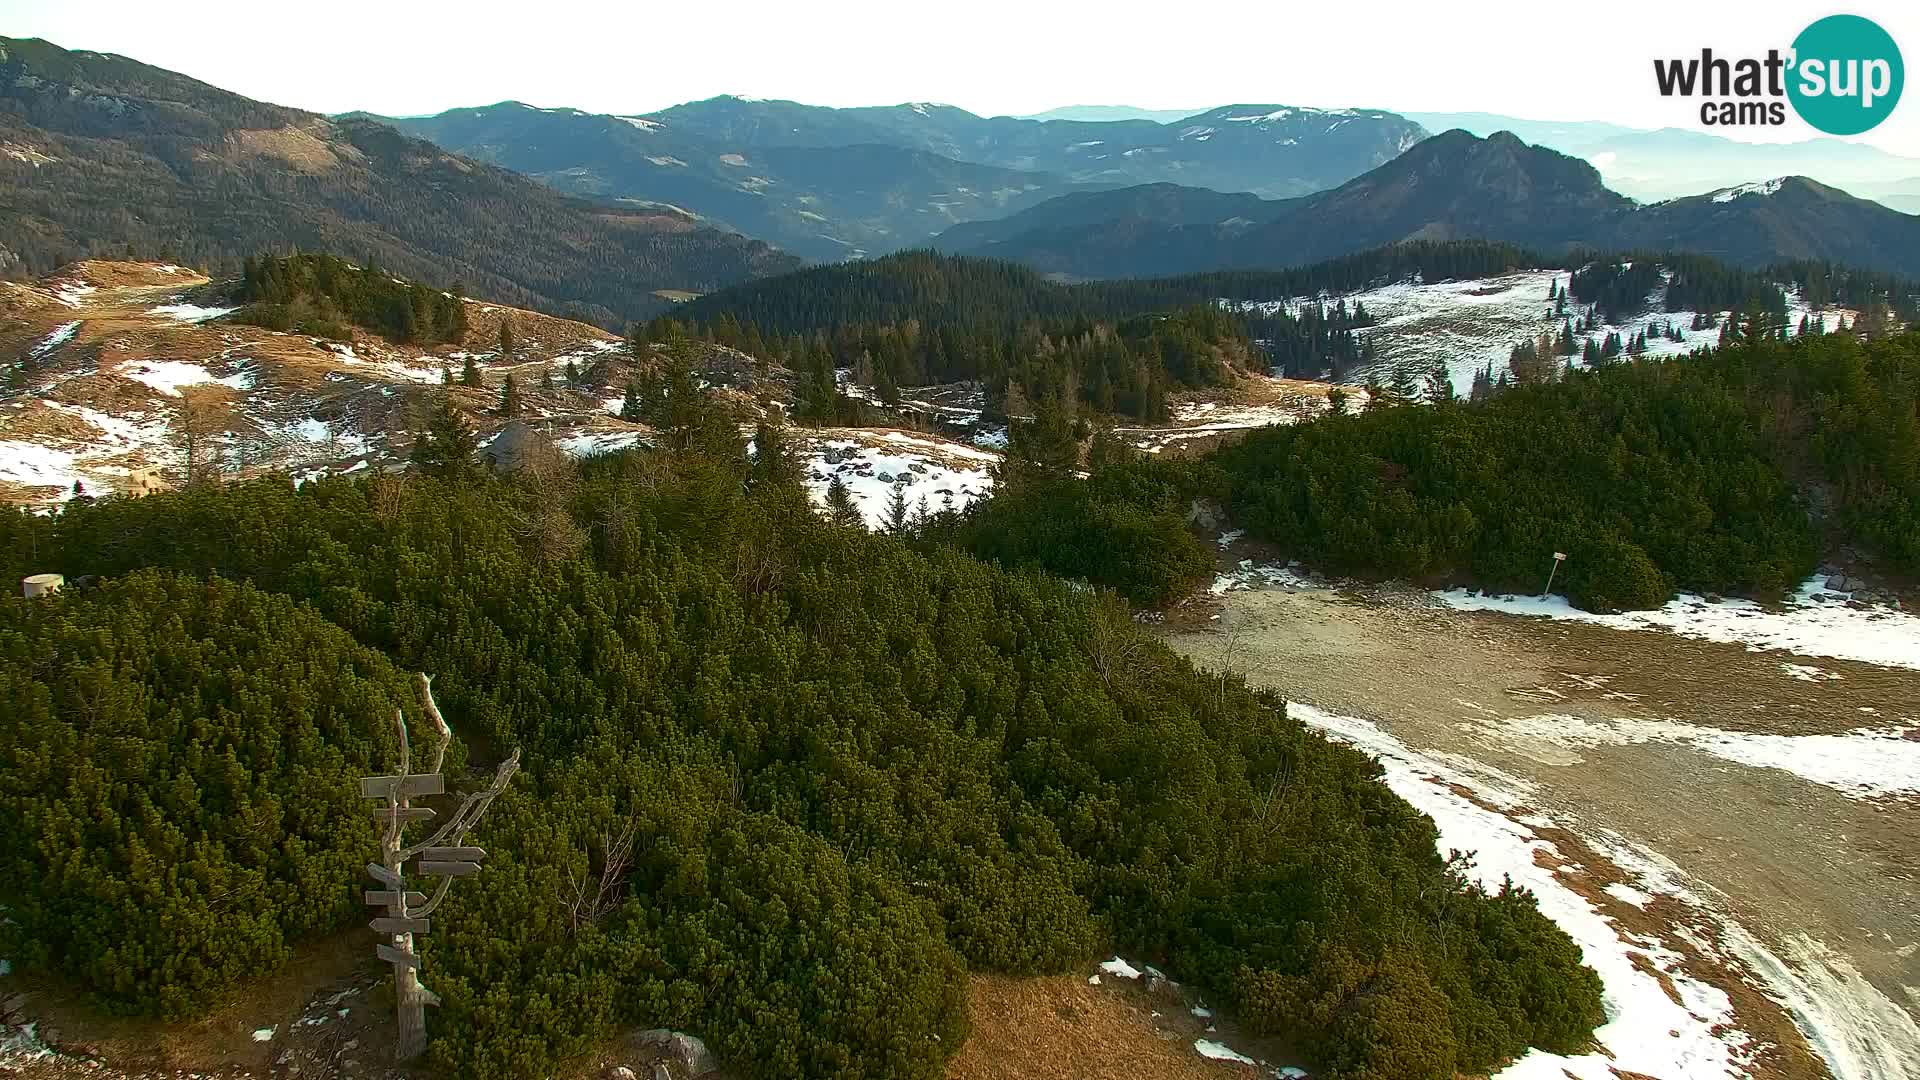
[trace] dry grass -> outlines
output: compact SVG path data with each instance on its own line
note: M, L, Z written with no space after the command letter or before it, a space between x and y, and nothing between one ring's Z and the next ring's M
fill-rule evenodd
M1193 1080L1261 1076L1261 1069L1202 1058L1191 1047L1201 1028L1182 1005L1132 988L1089 985L1084 976L1021 978L976 974L969 984L973 1034L948 1067L948 1080Z
M229 151L235 155L269 158L300 173L316 175L330 171L341 163L333 148L333 144L310 131L292 125L277 129L244 129L231 132L227 139Z

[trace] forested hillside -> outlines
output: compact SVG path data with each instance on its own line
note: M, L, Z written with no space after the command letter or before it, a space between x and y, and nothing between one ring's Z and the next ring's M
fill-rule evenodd
M750 466L732 429L686 416L667 433L667 446L492 479L444 465L421 472L291 484L277 478L131 500L73 501L54 517L0 517L4 571L103 575L107 584L36 601L0 599L0 679L17 707L0 715L0 903L17 917L0 931L6 956L68 976L123 1009L188 1010L235 975L172 965L244 934L269 964L310 935L360 921L358 870L374 842L351 776L387 763L384 710L413 706L393 672L431 671L442 708L479 759L522 748L527 767L473 839L490 851L486 871L457 890L425 939L425 981L445 1002L431 1017L432 1061L449 1076L534 1076L624 1027L668 1026L701 1034L741 1076L937 1077L968 1031L965 971L1064 972L1113 947L1149 958L1237 1010L1250 1030L1284 1032L1327 1077L1449 1077L1488 1070L1529 1045L1576 1052L1601 1018L1598 980L1523 891L1481 892L1435 852L1435 828L1386 788L1372 759L1307 731L1276 698L1193 668L1142 632L1112 599L1029 571L995 570L936 538L873 536L817 518L771 434ZM124 833L77 836L66 806L122 790ZM165 885L145 871L154 850L180 853ZM286 753L336 730L328 757ZM45 882L84 892L86 902L56 903ZM82 877L68 853L95 852Z
M453 292L399 281L375 266L357 267L336 257L322 255L268 256L246 259L236 298L245 305L235 320L278 330L293 330L324 337L349 338L351 325L369 329L399 344L461 343L468 327L464 301Z
M1248 529L1313 562L1353 573L1478 584L1499 590L1538 591L1552 550L1570 556L1556 585L1579 605L1600 610L1659 606L1677 588L1738 594L1789 588L1811 573L1825 543L1851 541L1901 575L1920 571L1920 335L1862 341L1856 334L1811 335L1782 343L1774 315L1756 307L1749 322L1725 329L1728 346L1668 360L1626 359L1498 393L1480 405L1442 401L1434 407L1381 407L1296 427L1264 429L1216 455L1223 493Z
M39 40L0 39L0 143L17 150L0 155L0 186L8 212L0 215L0 269L41 275L77 258L134 256L192 263L219 273L238 273L243 259L265 251L320 250L372 260L407 278L443 283L461 281L492 300L616 326L663 309L653 289L705 291L799 265L797 260L739 235L694 226L683 214L595 205L559 194L533 180L461 157L363 118L333 120L240 97L176 74L106 54L67 51Z

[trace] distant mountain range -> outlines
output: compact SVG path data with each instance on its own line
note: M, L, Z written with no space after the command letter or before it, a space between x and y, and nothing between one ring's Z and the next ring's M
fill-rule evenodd
M632 204L668 204L822 262L876 254L920 244L957 223L1002 217L1065 193L1166 181L1271 196L1298 195L1335 185L1389 160L1426 135L1416 123L1386 112L1245 105L1207 110L1170 125L1143 119L1096 121L984 118L951 106L917 103L886 107L835 109L791 103L721 96L643 115L612 116L510 103L381 121L455 151L528 174L564 192Z
M1597 168L1608 187L1639 200L1651 202L1788 175L1810 176L1906 213L1920 213L1920 159L1897 156L1865 144L1826 138L1779 144L1746 143L1701 131L1672 128L1645 130L1598 122L1535 121L1488 113L1409 113L1403 114L1435 132L1458 128L1483 136L1507 130L1527 142L1586 159Z
M1333 189L1294 200L1265 200L1168 185L1064 196L995 222L958 226L935 241L942 250L1015 261L1066 278L1168 275L1218 269L1295 266L1404 240L1486 239L1550 252L1571 249L1694 251L1748 267L1797 258L1823 259L1870 269L1920 276L1920 220L1801 176L1643 206L1607 188L1593 165L1501 132L1484 139L1456 129L1427 140L1389 163Z
M0 38L0 267L44 272L76 258L136 253L234 270L245 256L303 248L375 260L393 271L446 287L458 282L475 295L615 325L665 307L654 290L704 291L797 265L798 259L738 234L703 227L685 213L642 208L621 209L570 198L514 172L475 162L363 118L329 118L248 99L123 57L62 49L43 41Z
M1073 105L1025 115L1021 118L1040 120L1064 120L1094 122L1106 122L1126 120L1144 120L1165 124L1173 123L1206 111L1204 107L1187 109L1157 110L1121 105Z

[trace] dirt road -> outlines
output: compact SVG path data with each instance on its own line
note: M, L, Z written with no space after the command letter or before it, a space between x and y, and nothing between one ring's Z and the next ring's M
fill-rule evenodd
M1166 627L1166 640L1203 666L1228 669L1328 712L1367 720L1420 754L1484 766L1523 785L1530 804L1579 838L1621 843L1658 861L1727 928L1696 965L1704 980L1735 996L1742 1024L1759 1040L1784 1044L1759 1058L1755 1072L1791 1076L1830 1073L1844 1080L1920 1078L1920 796L1879 795L1849 784L1901 785L1874 770L1912 749L1863 739L1862 728L1887 741L1920 736L1920 672L1782 654L1647 632L1442 608L1417 593L1272 588L1229 592ZM1698 936L1698 927L1670 926L1671 937ZM1741 929L1765 948L1738 948ZM1754 764L1770 756L1796 770ZM1837 739L1779 739L1766 736L1842 736Z

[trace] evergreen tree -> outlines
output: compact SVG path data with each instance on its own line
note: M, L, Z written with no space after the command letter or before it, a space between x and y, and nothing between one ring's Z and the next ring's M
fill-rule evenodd
M619 414L621 420L633 423L645 423L648 419L649 410L643 398L640 383L637 379L628 381Z
M510 358L517 346L517 334L513 319L509 316L502 318L498 331L498 351L503 360Z
M454 481L464 480L473 476L477 468L475 457L478 447L477 437L465 414L455 407L450 397L443 393L430 408L424 427L416 436L411 455L412 463L426 473Z
M860 510L854 501L848 488L839 476L835 475L829 483L826 494L826 501L829 519L833 524L846 528L854 528L865 529L865 520Z
M483 380L479 369L473 357L469 355L464 358L460 382L463 387L478 388L483 385Z
M889 534L899 537L911 536L912 526L912 519L908 503L905 497L905 485L894 485L885 511L884 528Z
M522 409L522 401L517 388L514 376L510 373L505 376L502 390L502 394L498 407L498 415L509 418L518 416Z
M756 427L754 439L754 454L749 479L750 485L757 489L782 488L797 488L801 483L803 474L801 464L794 454L784 425L773 419L763 419Z

